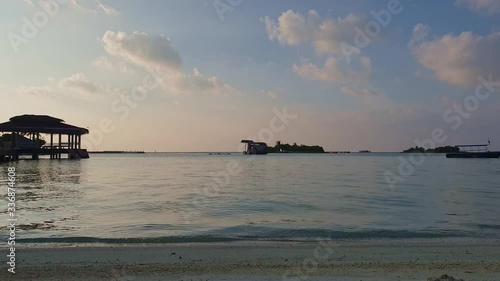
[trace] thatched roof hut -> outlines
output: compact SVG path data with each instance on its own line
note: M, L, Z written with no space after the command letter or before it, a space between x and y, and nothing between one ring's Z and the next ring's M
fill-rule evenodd
M75 135L80 136L89 133L88 129L78 127L73 125L65 124L65 121L61 119L45 115L22 115L10 118L8 122L0 123L0 132L23 133L37 133L52 134Z

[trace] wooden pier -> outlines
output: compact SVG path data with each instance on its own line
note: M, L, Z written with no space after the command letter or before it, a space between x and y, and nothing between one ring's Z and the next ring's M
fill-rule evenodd
M10 118L10 122L0 123L0 131L7 137L0 140L0 161L7 161L18 160L22 156L31 156L31 159L38 160L40 156L49 156L50 159L61 159L63 155L67 155L67 159L76 159L89 158L87 151L81 147L81 136L90 132L86 129L67 124L61 119L43 115L23 115ZM41 134L47 135L47 140L42 139Z

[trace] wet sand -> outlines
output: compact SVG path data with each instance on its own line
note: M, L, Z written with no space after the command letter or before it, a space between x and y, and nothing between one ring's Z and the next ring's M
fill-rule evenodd
M489 281L500 280L500 241L442 241L438 240L422 241L387 241L299 242L246 242L186 244L83 245L27 244L17 250L16 276L8 273L6 264L0 275L0 280L116 280L122 281L157 280L324 280L366 281L395 280L407 281L420 280L424 281L431 276L437 277L446 274L469 281Z

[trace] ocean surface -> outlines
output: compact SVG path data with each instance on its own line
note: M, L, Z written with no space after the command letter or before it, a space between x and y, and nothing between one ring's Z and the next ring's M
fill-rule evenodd
M298 155L294 154L275 154L264 156L246 156L239 153L228 155L210 155L206 153L150 153L145 154L93 154L90 159L81 161L57 160L23 161L0 164L0 205L4 211L0 215L0 220L6 226L0 228L0 235L7 238L7 167L15 166L17 175L16 213L17 217L17 239L26 242L106 242L110 243L216 241L241 240L314 240L318 238L347 239L385 238L440 238L447 237L500 238L500 159L446 159L444 155L427 155L422 164L400 174L397 170L403 156L408 160L408 155L395 153ZM398 184L391 186L385 177L388 172L400 177Z

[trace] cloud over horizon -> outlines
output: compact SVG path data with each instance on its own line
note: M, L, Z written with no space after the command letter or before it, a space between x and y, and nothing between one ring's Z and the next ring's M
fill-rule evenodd
M497 78L500 77L500 54L498 51L500 48L500 32L492 33L484 36L475 34L469 31L463 32L458 35L450 34L445 35L432 40L427 40L429 28L421 24L415 26L412 40L410 43L410 48L420 64L426 68L431 69L437 79L452 85L465 86L477 84L478 76L488 77L490 74Z
M366 88L362 88L354 87L356 88L351 87L343 86L345 87L341 87L341 92L346 95L353 96L367 97L374 96L378 94L377 91L370 89Z
M170 95L176 96L195 93L193 92L201 92L216 96L226 96L240 92L230 85L223 82L216 76L205 77L196 67L192 73L186 74L182 73L178 73L171 75L167 75L164 80L160 82L160 85L165 92Z
M113 88L95 83L91 81L82 73L77 73L63 78L58 81L52 78L49 78L49 85L45 86L33 86L19 85L14 90L17 94L44 97L54 97L58 95L72 95L81 99L97 99L105 96L102 95L119 95L123 92L117 88Z
M351 63L347 63L346 60L342 60L342 57L339 58L335 57L328 57L324 65L323 66L319 66L313 63L294 64L292 68L295 73L301 77L316 81L320 81L359 83L364 82L370 79L372 68L371 59L368 57L364 57L354 58Z
M146 33L137 31L131 34L120 32L106 31L102 38L102 42L107 53L114 56L120 57L124 59L147 69L154 69L159 66L165 70L177 72L182 70L182 61L178 52L169 39L163 35L152 37Z
M306 15L289 10L285 12L275 21L268 16L260 20L264 22L269 40L273 41L277 40L284 45L290 45L311 44L315 49L318 54L343 54L342 43L352 42L356 33L355 30L364 24L364 18L358 15L350 14L343 18L334 19L330 18L322 20L319 14L314 10L310 10Z
M326 54L324 65L309 62L295 63L292 67L292 71L302 78L314 81L323 81L349 83L359 83L369 80L371 76L372 66L371 59L367 56L362 56L360 50L351 45L354 39L358 28L364 24L364 17L354 14L350 14L342 18L335 19L331 18L321 19L320 15L314 10L310 10L306 15L289 10L281 14L276 22L268 16L260 20L264 23L269 40L279 42L283 45L295 46L303 44L308 44L312 46L320 59L323 59ZM349 51L349 61L345 60L347 51ZM349 46L350 50L346 50L346 46Z
M484 13L490 15L500 12L500 1L496 0L456 0L456 4L460 6L465 6L469 8L471 10L477 12Z

